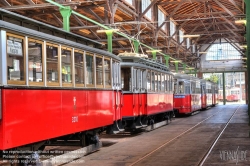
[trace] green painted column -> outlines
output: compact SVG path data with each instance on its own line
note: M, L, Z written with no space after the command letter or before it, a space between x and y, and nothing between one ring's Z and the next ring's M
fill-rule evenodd
M180 62L175 62L176 73L178 73L178 63Z
M186 64L184 62L183 66L183 70L185 74L186 67Z
M154 51L152 51L153 59L156 59L156 55L157 51L152 50Z
M196 78L197 76L197 69L194 69L194 72Z
M66 6L65 8L61 8L59 9L61 14L63 18L63 29L69 32L70 30L70 23L69 19L72 12L71 8L69 7L71 6Z
M247 47L246 51L247 61L247 66L248 82L247 80L248 84L248 111L249 118L250 120L250 105L249 107L250 99L250 79L249 81L250 77L250 2L249 0L245 0L246 8L245 7L246 11L246 33ZM250 125L250 121L249 120L249 125Z
M136 40L133 41L134 45L135 51L137 53L139 53L139 42Z
M226 103L226 99L225 88L225 74L223 71L222 75L222 79L223 91L223 105L227 104Z
M107 36L108 42L108 50L111 54L112 52L112 38L113 30L107 30L105 31Z
M166 62L166 66L169 67L169 60L170 56L169 55L165 55L167 56L164 56Z

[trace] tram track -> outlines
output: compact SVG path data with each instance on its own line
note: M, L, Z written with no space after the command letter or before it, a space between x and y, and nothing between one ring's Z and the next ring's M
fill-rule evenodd
M218 110L217 112L211 115L205 119L199 122L190 128L184 131L175 137L167 141L160 146L153 150L148 153L137 160L130 164L130 166L133 166L141 162L150 156L157 152L164 147L168 145L174 141L180 138L200 125L204 122L210 119L216 115L217 114L221 112L223 110ZM216 143L219 139L222 134L225 130L228 125L235 114L240 107L239 105L236 110L234 112L230 117L229 119L223 128L213 142L209 148L206 153L199 162L198 166L202 166L203 164L206 160L213 148Z

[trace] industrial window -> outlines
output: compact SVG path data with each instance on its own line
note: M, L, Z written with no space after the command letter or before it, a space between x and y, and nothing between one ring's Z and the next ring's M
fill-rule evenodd
M166 24L164 23L165 21L165 15L159 8L158 11L158 26L160 26L163 22L164 24L161 28L161 29L166 30Z
M61 53L61 67L62 79L61 77L63 85L64 86L72 86L72 50L71 48L63 47L62 46Z
M127 0L125 1L131 5L133 5L133 0Z
M11 34L7 34L7 64L8 84L25 84L25 66L24 62L25 62L24 43L24 37L19 36Z
M151 0L143 0L142 2L141 0L142 8L142 14L146 9L151 3ZM151 20L152 19L151 12L151 8L146 12L145 16L149 19Z
M236 59L241 59L240 53L230 44L228 43L223 43L221 44L214 44L210 47L206 56L206 60L219 60Z
M195 53L196 51L196 47L194 43L192 46L192 53Z
M104 65L105 79L105 86L107 87L111 87L111 72L110 63L110 59L109 58L105 58L104 61Z
M33 84L37 84L37 82L41 84L41 82L43 82L43 69L42 65L43 55L43 42L31 39L29 39L28 42L28 75L31 86Z
M190 39L188 38L186 38L186 44L188 50L190 46Z
M173 38L175 38L174 32L175 33L176 30L176 26L173 21L170 20L170 36L173 36ZM174 35L174 36L173 35Z
M74 54L75 66L75 82L76 86L83 86L84 82L84 74L85 76L84 71L84 52L76 50L75 50Z
M96 82L97 86L102 87L103 87L103 57L101 56L96 56L96 62L95 60L96 64Z
M59 47L60 46L47 43L46 46L46 62L47 72L46 70L47 76L47 84L51 86L57 85L58 87L59 83L59 75L58 68L59 70L58 63L58 59Z
M179 43L182 43L183 41L183 36L184 34L182 30L179 30Z
M94 55L93 53L86 52L86 85L89 86L94 86L94 57L93 59Z

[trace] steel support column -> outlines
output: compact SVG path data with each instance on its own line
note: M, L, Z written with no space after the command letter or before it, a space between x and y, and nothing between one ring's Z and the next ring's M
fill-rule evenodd
M226 103L226 99L225 88L225 74L223 71L222 75L222 79L223 91L223 105L227 104Z
M70 30L70 23L69 19L72 12L71 8L69 7L71 6L67 6L64 8L60 8L60 12L63 18L63 29L69 32Z
M245 6L246 12L246 32L247 48L246 52L247 60L247 67L248 79L250 78L250 2L249 0L245 0L246 8ZM250 101L249 103L250 95L250 87L249 89L250 85L250 81L248 80L248 104L247 102L248 106L248 114L250 119L250 109L249 105ZM250 122L249 123L250 125Z

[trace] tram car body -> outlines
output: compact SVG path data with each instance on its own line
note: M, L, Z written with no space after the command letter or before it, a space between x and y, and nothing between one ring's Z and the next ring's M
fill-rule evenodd
M173 75L164 64L158 63L152 60L143 58L139 54L135 53L122 53L118 55L122 59L121 66L121 74L123 97L121 115L122 113L122 119L125 125L125 128L131 129L144 127L150 124L153 124L160 121L169 119L173 113Z
M218 84L216 83L212 83L212 105L214 106L218 104L219 100L219 95Z
M201 109L201 84L200 79L197 78L190 75L184 74L175 74L174 76L175 82L174 93L173 97L174 103L174 109L180 114L190 114Z
M238 87L233 87L229 89L226 91L226 101L232 102L235 101L236 102L240 100L240 88Z
M214 85L213 87L214 83L206 80L204 79L202 79L201 82L201 97L202 109L207 109L205 108L213 106L213 95L212 91L214 87Z
M2 19L9 20L22 20L22 25L33 26L42 26L41 30L48 32L54 31L59 35L72 39L70 40L40 32L8 22L0 20L0 37L1 41L0 50L0 120L0 150L13 149L18 147L33 150L37 150L38 146L53 142L55 138L66 140L71 138L80 139L80 145L86 144L85 137L90 135L94 137L95 133L106 128L110 130L120 130L116 127L121 119L120 109L121 105L120 100L121 94L120 83L117 77L120 66L120 58L110 53L75 42L77 37L80 42L83 37L58 29L48 28L46 24L35 22L31 19L14 14L1 9ZM85 39L82 43L88 41L92 44L99 44ZM13 19L7 18L13 15ZM8 16L6 19L5 14Z
M240 88L238 87L233 87L225 90L225 96L226 94L225 100L229 102L234 102L232 101L236 102L240 100ZM219 90L218 100L223 101L223 90Z

